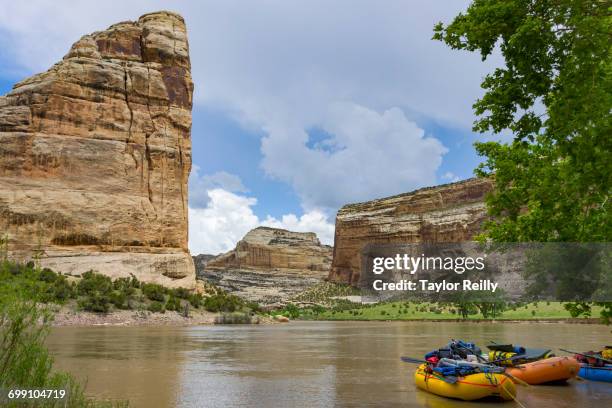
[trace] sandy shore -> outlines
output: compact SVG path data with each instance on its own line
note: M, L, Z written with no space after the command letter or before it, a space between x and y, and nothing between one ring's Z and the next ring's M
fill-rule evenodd
M147 311L133 311L129 310L106 313L77 312L70 310L59 310L54 316L53 326L159 326L168 325L172 326L195 325L211 325L215 323L215 318L219 314L202 311L191 312L190 317L186 318L174 311L167 311L164 313L154 313Z
M86 312L63 309L59 309L54 316L54 320L52 325L56 327L67 326L181 326L204 325L211 325L215 324L215 319L220 314L197 310L190 312L190 316L186 319L182 314L172 311L167 311L164 313L154 313L147 311L133 311L129 310L121 311L115 311L107 314ZM270 318L263 316L258 316L258 324L269 324L277 322Z

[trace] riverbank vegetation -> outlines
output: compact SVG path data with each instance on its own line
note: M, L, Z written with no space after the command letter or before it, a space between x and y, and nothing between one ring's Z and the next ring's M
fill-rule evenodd
M0 300L0 389L6 392L11 389L39 389L65 391L65 397L61 399L43 399L24 401L8 401L8 394L0 396L0 402L3 407L67 407L71 408L92 407L127 407L129 402L121 401L100 401L89 398L85 395L83 386L68 373L58 371L53 369L53 359L43 344L49 332L52 314L47 308L28 298L24 298L23 293L17 292L10 294L4 292Z
M188 318L190 310L203 310L215 313L254 312L259 310L258 305L250 303L217 288L209 288L205 295L183 288L168 288L158 284L141 282L134 277L112 279L107 276L90 271L79 276L61 275L47 268L36 267L35 262L21 263L6 260L0 261L0 300L10 297L17 293L26 299L45 304L52 304L64 306L75 311L82 311L98 313L107 313L120 310L146 311L154 313L164 313L168 311L175 311Z

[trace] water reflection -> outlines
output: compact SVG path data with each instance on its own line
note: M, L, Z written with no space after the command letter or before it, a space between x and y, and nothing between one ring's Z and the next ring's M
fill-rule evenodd
M445 399L416 390L413 380L414 367L398 360L402 354L417 357L453 338L469 339L483 345L490 341L522 343L534 347L560 347L572 349L595 349L610 341L609 328L595 325L542 324L496 324L408 322L296 322L284 325L163 328L56 328L48 341L60 367L88 379L88 393L116 398L129 398L134 407L264 406L269 407L310 406L386 406L447 408L484 406L480 403L467 403ZM612 406L612 388L607 384L578 382L568 386L519 387L519 400L528 407Z

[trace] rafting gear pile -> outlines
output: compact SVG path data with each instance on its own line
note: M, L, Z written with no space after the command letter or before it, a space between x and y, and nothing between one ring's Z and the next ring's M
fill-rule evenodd
M579 373L580 378L598 381L612 382L612 361L606 358L612 351L610 345L600 352L579 353L561 349L576 356L556 357L550 349L537 349L508 344L504 345L494 344L487 346L490 352L483 354L476 344L459 340L451 340L446 346L427 353L422 360L402 356L402 361L420 364L415 373L415 382L418 388L445 397L469 400L492 397L502 400L516 400L515 383L523 385L533 385L556 382L564 382L576 377Z

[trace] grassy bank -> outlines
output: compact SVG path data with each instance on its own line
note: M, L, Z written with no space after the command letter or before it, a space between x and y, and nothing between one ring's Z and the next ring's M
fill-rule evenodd
M306 320L455 320L459 319L468 320L494 319L499 320L519 320L568 319L572 317L561 302L537 302L516 306L512 306L493 317L489 316L485 317L481 312L475 312L470 314L464 319L454 306L423 302L390 302L373 305L351 305L334 306L330 308L304 308L300 309L298 318ZM599 312L598 308L593 309L594 316Z
M506 320L539 320L572 319L573 317L562 302L548 302L514 303L499 302L494 304L473 302L461 303L435 303L415 301L390 301L373 304L352 303L353 297L364 295L359 289L344 285L325 282L311 288L292 299L292 303L278 312L292 319L313 320L458 320L481 320L485 319ZM592 306L591 316L597 317L602 310L601 306Z

